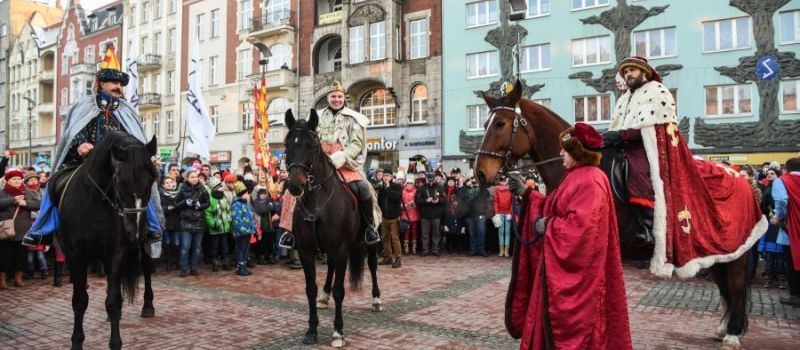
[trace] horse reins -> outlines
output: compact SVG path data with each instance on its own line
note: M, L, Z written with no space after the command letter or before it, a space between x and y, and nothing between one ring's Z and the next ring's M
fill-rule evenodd
M299 167L307 172L307 184L306 189L311 192L322 187L322 184L326 183L333 175L338 173L334 166L333 169L322 181L315 185L316 179L312 173L315 168L320 157L321 147L321 143L317 134L310 131L296 130L309 134L318 146L315 149L314 161L310 166L300 163L291 163L287 168L288 171L295 167ZM332 197L334 191L328 191L330 192L328 196L321 205L317 205L313 212L308 210L303 203L303 201L298 198L297 202L305 214L304 220L308 222L314 222L318 220L320 211L325 207ZM329 159L326 160L330 163Z
M103 190L97 183L90 174L87 173L86 176L90 181L100 192L104 199L112 208L116 212L118 216L123 217L127 214L139 214L144 212L148 209L146 207L140 208L121 208L118 204L111 200L107 193L107 189Z
M503 166L501 169L502 172L506 172L514 169L514 164L512 164L511 156L514 139L520 128L523 128L525 134L528 138L529 143L531 147L535 147L535 144L530 136L528 126L528 121L517 112L515 108L506 106L498 106L490 109L490 114L494 115L497 110L507 110L514 113L514 119L512 125L512 132L507 145L505 155L497 152L480 149L476 152L478 154L501 159L503 160ZM526 166L522 168L534 168L546 164L562 160L560 156L537 162L530 166ZM534 171L526 171L526 173L531 173Z

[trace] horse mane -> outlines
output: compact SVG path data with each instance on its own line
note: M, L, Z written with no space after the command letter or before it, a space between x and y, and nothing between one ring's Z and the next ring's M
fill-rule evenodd
M126 149L127 159L123 162L134 168L138 169L142 168L147 169L155 176L156 172L149 155L143 143L133 136L123 131L112 131L104 134L97 143L92 151L85 161L84 165L90 173L100 173L109 172L112 166L111 162L114 145ZM134 172L120 172L118 175L122 177L135 177L141 175Z

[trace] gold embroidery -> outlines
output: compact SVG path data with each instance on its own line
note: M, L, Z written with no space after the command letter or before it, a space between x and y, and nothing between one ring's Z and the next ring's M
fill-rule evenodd
M667 127L667 131L670 136L671 136L671 143L673 147L677 147L679 143L679 139L677 134L675 133L678 129L675 123L670 123Z
M686 225L685 226L681 226L682 231L686 234L690 234L691 232L691 214L686 205L685 206L684 210L680 211L678 214L678 218L679 222L686 221Z

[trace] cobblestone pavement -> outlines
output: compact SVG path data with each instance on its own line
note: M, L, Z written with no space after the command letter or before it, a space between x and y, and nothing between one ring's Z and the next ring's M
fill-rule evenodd
M228 271L213 273L206 269L197 277L179 278L175 272L160 272L154 278L156 318L140 319L141 291L137 302L123 308L122 333L125 349L326 349L332 332L332 310L320 311L319 346L305 347L301 342L307 323L307 307L301 270L291 270L282 266L257 266L250 277L239 277ZM405 257L401 269L379 268L379 279L385 312L371 313L370 283L367 277L361 291L347 290L344 309L347 347L351 349L516 349L519 343L508 336L504 328L503 308L510 267L509 259L449 257ZM718 293L712 284L698 279L682 282L656 279L643 270L624 266L633 339L636 349L716 349L720 345L711 338L720 318ZM0 291L0 349L59 349L68 347L72 328L71 287L52 288L47 281L31 280L26 287ZM786 290L753 288L749 331L742 341L745 349L796 349L800 335L800 309L786 308L776 301ZM104 308L104 279L90 278L90 303L85 322L87 349L106 349L109 331ZM318 281L322 281L324 269L318 269Z

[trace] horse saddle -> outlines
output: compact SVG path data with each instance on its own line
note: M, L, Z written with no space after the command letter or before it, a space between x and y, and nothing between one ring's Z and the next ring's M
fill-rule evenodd
M55 172L48 180L48 190L47 192L51 201L55 207L60 207L60 203L64 198L63 194L79 166L67 166Z

